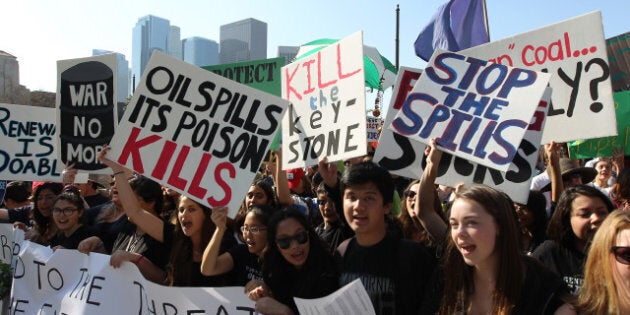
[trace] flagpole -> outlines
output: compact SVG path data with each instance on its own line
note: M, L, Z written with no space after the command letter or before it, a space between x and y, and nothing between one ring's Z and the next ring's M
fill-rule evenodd
M486 0L483 0L482 2L482 6L484 14L484 20L485 24L486 32L488 36L488 42L490 42L490 37L489 26L487 10L486 4Z
M396 11L396 25L395 44L395 55L396 69L399 69L399 21L400 13L399 4L397 4Z

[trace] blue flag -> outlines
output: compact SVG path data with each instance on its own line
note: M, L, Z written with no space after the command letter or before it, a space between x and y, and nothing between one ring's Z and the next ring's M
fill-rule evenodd
M420 32L414 44L416 55L427 61L428 61L436 48L440 48L455 52L484 43L488 42L489 38L485 20L485 9L482 0L452 0L439 7L429 24Z

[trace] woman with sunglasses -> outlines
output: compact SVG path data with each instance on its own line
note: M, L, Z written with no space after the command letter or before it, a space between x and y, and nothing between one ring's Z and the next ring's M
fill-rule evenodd
M262 274L261 261L262 252L267 245L267 225L270 217L277 208L269 206L251 206L245 217L244 224L241 228L242 236L245 242L244 244L238 244L231 249L224 253L219 255L221 244L227 228L227 208L219 208L213 209L211 218L216 227L214 233L203 254L201 266L201 274L208 276L214 276L227 273L232 271L234 276L234 285L241 286L245 286L246 292L249 292L248 288L252 289L259 285L263 278Z
M614 211L606 218L593 238L585 266L583 286L579 293L577 308L580 314L630 314L630 212L624 211Z
M430 235L428 233L422 225L420 220L415 214L414 210L416 203L419 203L419 197L417 194L420 184L420 180L413 180L407 187L404 193L405 199L401 206L401 211L397 218L400 223L404 238L408 239L415 242L423 244L434 254L436 253L438 242ZM446 219L443 211L440 211L441 207L441 203L436 194L434 198L434 206L438 211L434 212L446 223Z
M256 302L255 309L258 313L269 314L298 314L297 308L292 297L311 299L325 296L335 291L338 287L338 278L333 257L310 225L306 217L296 209L286 208L274 214L269 222L267 233L268 239L268 246L264 252L263 271L265 285L257 287L249 293L250 298Z

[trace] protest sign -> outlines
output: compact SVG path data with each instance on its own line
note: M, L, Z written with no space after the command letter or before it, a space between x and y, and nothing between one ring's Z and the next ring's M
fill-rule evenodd
M547 143L554 141L559 142L616 135L616 127L609 68L602 23L601 12L597 11L512 37L460 51L461 54L515 67L527 68L552 74L549 84L553 91L551 106L548 111L548 119L542 142Z
M601 156L608 157L613 156L613 149L625 149L625 155L630 155L630 91L614 92L615 106L618 136L573 141L568 143L569 154L572 159L581 159L592 158Z
M475 183L484 184L494 187L507 193L517 202L526 203L528 198L529 184L534 173L547 110L551 91L546 91L520 144L515 157L507 172L502 172L444 153L438 171L437 183L455 187L459 183L471 184ZM385 127L381 134L379 144L375 152L373 161L387 169L393 174L419 180L426 164L424 158L425 145L395 133ZM410 92L420 74L420 70L401 67L395 88L393 92L384 126L389 124L401 109L406 97Z
M115 53L90 57L57 61L58 70L56 108L58 144L60 159L64 165L72 162L77 170L86 170L92 173L108 173L107 167L99 162L96 157L103 144L108 144L113 136L116 128L117 106L116 86L117 82L117 58Z
M12 224L4 223L0 225L0 261L3 263L9 264L13 266L17 259L17 257L21 249L21 245L24 240L24 231L18 228L14 228Z
M25 105L13 105L0 103L0 134L2 138L2 145L0 149L0 178L7 180L42 181L61 181L61 170L63 166L58 159L55 142L55 109Z
M369 296L360 279L356 279L340 289L325 297L314 299L308 299L294 298L294 299L300 315L317 315L321 314L332 315L358 314L367 315L376 314Z
M200 67L216 74L240 83L277 96L281 96L281 85L280 68L284 65L285 61L284 57L280 57L270 59L258 60Z
M372 142L378 142L380 131L379 129L381 128L383 124L383 120L379 117L374 117L368 116L367 119L366 123L367 129L366 131L367 135L367 142L371 143Z
M110 256L94 253L86 255L74 250L61 249L52 253L51 249L25 240L15 269L11 302L11 314L240 314L249 315L254 314L254 303L243 292L243 287L198 288L184 287L166 287L145 280L133 263L125 262L117 270L109 265Z
M610 74L613 91L624 91L630 89L630 32L610 38L606 40L608 59L610 66Z
M548 74L525 69L514 68L442 50L436 50L423 74L419 79L389 127L395 132L425 144L435 137L440 148L446 152L501 171L507 171L517 151L516 144L520 143L549 79Z
M7 181L3 180L0 180L0 204L3 204L4 202L4 197L5 197Z
M365 82L364 71L362 33L357 32L306 57L298 60L282 68L282 97L292 103L282 122L283 169L297 168L317 164L320 158L327 156L330 162L367 154L366 134Z
M154 52L130 103L111 142L112 149L108 155L111 159L159 182L209 207L228 206L231 217L237 212L246 193L267 152L270 143L288 106L288 102L270 94L248 87L171 57L161 52Z

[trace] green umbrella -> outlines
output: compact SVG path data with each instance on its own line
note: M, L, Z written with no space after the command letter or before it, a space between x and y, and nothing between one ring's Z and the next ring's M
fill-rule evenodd
M397 73L396 67L386 58L380 54L375 47L363 45L364 56L365 80L366 87L381 90L383 90L393 85L395 81ZM310 55L326 47L339 41L336 39L318 39L307 43L300 46L297 54L295 60L298 60Z

